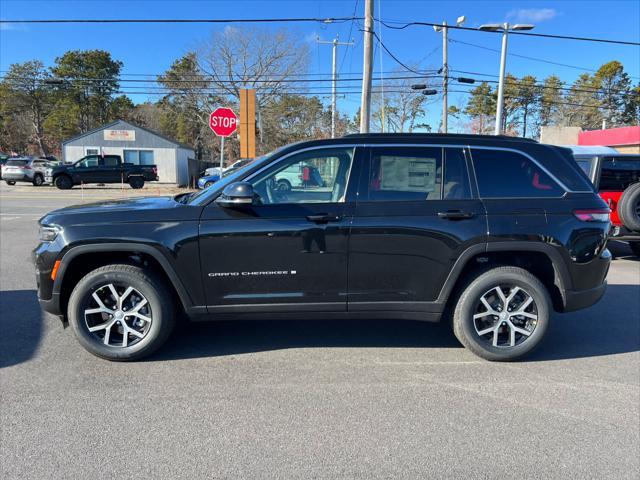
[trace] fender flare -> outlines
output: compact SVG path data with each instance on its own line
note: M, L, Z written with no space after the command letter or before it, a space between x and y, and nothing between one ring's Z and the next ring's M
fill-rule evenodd
M438 297L438 302L445 302L447 301L463 270L471 259L476 256L483 253L489 253L510 252L514 253L523 252L538 252L546 254L550 259L556 274L559 280L561 292L565 290L572 290L573 284L569 271L565 262L560 253L551 245L539 242L523 241L499 241L474 245L468 248L459 256L447 278L442 288Z
M194 305L193 301L173 267L167 259L157 249L150 245L129 242L121 243L112 243L86 244L73 247L66 251L62 257L55 281L53 287L53 295L59 295L60 294L66 270L73 260L80 255L89 253L106 252L138 252L147 254L154 258L161 267L177 293L183 306L186 311L191 309Z

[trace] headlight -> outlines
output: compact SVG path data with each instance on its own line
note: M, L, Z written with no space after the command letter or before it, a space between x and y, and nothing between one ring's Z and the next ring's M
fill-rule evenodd
M62 230L61 226L55 225L41 225L39 232L40 242L50 242L54 241Z

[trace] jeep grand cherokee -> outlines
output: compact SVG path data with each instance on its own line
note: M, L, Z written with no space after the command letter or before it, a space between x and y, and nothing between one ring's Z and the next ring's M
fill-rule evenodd
M426 134L370 134L292 144L260 159L202 191L175 196L95 203L56 210L41 218L41 242L34 252L41 307L69 322L79 342L91 353L110 360L134 360L148 355L164 343L181 312L193 320L277 318L376 318L432 321L451 320L456 337L474 353L488 360L513 360L530 352L543 338L553 313L589 307L603 296L611 256L606 246L610 225L608 208L567 150L519 138ZM324 181L294 185L289 189L278 188L278 173L302 165L313 165Z

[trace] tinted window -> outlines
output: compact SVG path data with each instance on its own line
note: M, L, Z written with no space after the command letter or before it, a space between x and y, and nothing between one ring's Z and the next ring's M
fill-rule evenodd
M484 198L520 198L543 197L561 197L564 192L552 179L533 162L525 156L515 152L496 150L475 149L471 148L471 154L476 174L480 196Z
M104 166L111 167L117 167L119 164L118 157L108 156L107 155L104 159Z
M600 179L599 190L622 191L632 184L640 181L640 156L630 156L626 157L607 157L603 158Z
M335 148L331 149L314 150L294 155L280 162L274 167L250 180L263 205L290 203L331 203L344 201L354 152L354 148Z
M442 191L442 148L386 147L388 148L372 148L371 152L368 200L373 201L419 201L441 199Z
M8 160L6 164L6 166L14 166L18 167L21 166L25 166L28 162L28 160Z
M91 156L84 159L78 162L76 165L77 168L84 168L97 167L99 164L99 157L95 156Z
M583 172L590 178L592 178L592 169L595 164L595 157L582 157L574 159Z
M457 199L467 199L471 198L470 184L466 164L463 148L445 148L445 154L444 177L443 198L448 200Z

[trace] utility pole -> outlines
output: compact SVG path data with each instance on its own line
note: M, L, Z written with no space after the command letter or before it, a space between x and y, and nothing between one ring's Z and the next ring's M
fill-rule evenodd
M442 32L443 42L442 48L443 52L442 80L443 94L442 119L442 133L448 133L448 82L449 78L448 59L448 25L446 21L442 21L442 26L437 25L433 27L436 32ZM456 26L462 26L466 19L466 16L460 16L456 21Z
M502 132L503 115L504 105L504 88L506 64L508 33L510 31L519 31L530 30L534 28L534 25L528 24L520 24L510 25L508 22L503 24L489 24L480 26L478 30L485 31L502 31L502 41L501 58L499 76L499 80L495 127L494 134L499 136Z
M336 83L337 85L337 47L342 45L347 46L353 45L353 42L338 42L338 37L336 34L336 38L332 41L322 41L317 37L317 44L328 44L332 45L332 91L331 114L331 138L335 138L337 108L336 104L337 92Z
M371 92L372 80L373 44L373 32L374 24L373 20L374 4L374 0L365 0L365 10L364 15L365 19L363 37L364 50L363 67L362 92L361 99L360 122L360 133L369 133L370 121Z

